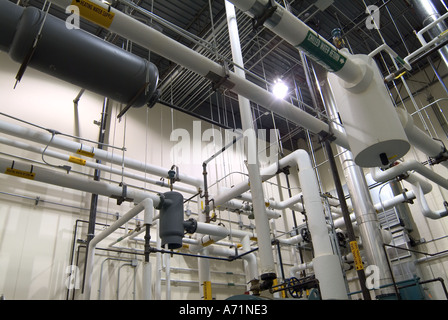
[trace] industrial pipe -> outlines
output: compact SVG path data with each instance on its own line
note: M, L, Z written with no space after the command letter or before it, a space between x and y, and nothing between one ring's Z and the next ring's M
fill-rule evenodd
M315 174L313 170L309 156L304 150L297 150L292 153L266 168L261 170L261 174L264 180L271 179L278 171L278 169L288 166L297 166L299 169L299 179L301 182L304 203L307 213L309 228L313 238L313 246L315 254L316 277L322 279L321 286L321 290L325 291L322 296L326 299L347 299L346 290L338 257L333 254L326 224L323 207ZM226 193L220 194L214 198L215 205L219 206L229 200L236 197L249 189L247 181L237 185Z
M314 133L329 132L329 125L297 107L282 99L277 99L273 94L213 61L203 56L197 52L179 43L149 26L144 24L116 9L96 0L89 1L98 10L110 12L111 18L106 26L94 11L82 6L82 2L73 2L69 0L50 0L50 2L64 9L71 4L79 6L81 15L87 19L148 49L214 82L220 84L222 88L229 89L238 94L249 99L254 102L265 107ZM345 135L336 133L336 143L349 148Z
M160 204L160 197L156 195L149 193L131 189L129 188L125 189L121 186L117 186L105 182L97 181L91 181L74 176L72 174L62 173L37 166L23 163L7 159L0 158L0 172L12 176L55 185L76 190L83 191L89 193L95 193L104 196L117 199L118 198L124 197L128 200L138 203L147 198L151 198L156 206Z
M444 209L439 210L435 211L430 208L425 198L423 190L420 184L416 183L411 186L416 198L416 201L420 208L421 213L426 217L430 219L435 220L448 216L448 204L444 203Z
M22 74L27 66L119 102L136 107L141 107L150 101L155 93L159 75L155 65L139 57L99 38L81 29L67 29L65 22L34 7L22 8L7 0L0 0L0 28L2 32L0 39L0 50L8 52L9 56L15 61L22 64L21 68ZM16 79L20 81L21 75Z
M427 182L421 179L414 174L408 174L408 171L413 170L446 189L448 188L448 180L436 173L419 162L414 160L401 163L385 171L382 171L378 168L371 171L372 178L378 182L384 182L399 176L404 175L405 180L411 183L413 194L420 208L422 215L433 220L442 218L448 215L448 204L444 201L444 208L436 211L432 210L429 206L424 195L432 190L432 186Z
M406 173L407 171L411 171L413 170L430 180L442 187L448 190L448 180L440 175L436 173L421 163L415 160L411 160L404 162L402 162L394 166L383 171L379 168L372 168L371 171L372 178L377 182L384 182Z
M254 212L255 226L258 236L259 255L261 272L260 276L261 280L270 283L277 277L276 272L270 237L270 229L269 222L264 201L264 191L262 185L262 179L260 175L260 166L256 144L251 142L255 140L250 139L246 142L247 148L245 148L245 158L247 162L247 169L249 177L251 194L252 194L252 203ZM233 5L229 2L225 0L225 6L230 43L233 60L238 66L244 66L235 10ZM250 134L250 137L256 137L250 100L242 95L238 94L239 109L240 113L242 128L245 134ZM245 72L236 67L234 73L242 78L245 78Z
M113 153L76 142L65 139L56 135L27 128L0 120L0 132L17 137L67 151L119 165L123 165L127 168L156 175L163 177L168 177L168 170L164 168L153 165L126 157L119 154ZM202 187L202 180L194 177L179 173L179 178L180 182L194 186L198 188Z
M303 51L314 60L321 65L327 70L334 73L346 82L353 83L359 81L362 76L362 71L358 64L351 59L350 56L342 53L330 43L320 36L304 23L284 8L275 2L270 0L228 0L242 11L295 47ZM270 10L271 14L265 15ZM262 21L261 17L266 17Z
M6 145L40 154L46 157L50 157L64 161L98 170L111 173L118 175L164 187L171 187L162 181L150 178L146 176L133 173L122 169L118 169L96 162L87 161L84 159L55 151L41 147L34 146L24 142L10 139L2 136L0 139L0 144ZM198 191L195 189L186 187L181 185L176 184L172 186L174 190L194 194Z
M411 115L407 111L402 108L396 108L396 111L399 117L400 121L411 144L418 149L424 153L428 156L434 159L439 159L448 157L448 152L445 147L443 143L432 138L419 128L415 124ZM448 161L442 161L441 164L448 168Z
M85 274L87 281L84 292L84 299L88 300L90 299L92 276L94 261L95 249L96 245L106 238L125 223L133 218L142 211L145 210L145 215L147 223L152 223L152 218L154 210L154 201L150 198L146 198L125 214L116 221L116 222L96 236L90 241L88 248L88 254L86 262L86 274ZM148 280L146 276L144 280ZM145 272L146 275L146 269Z

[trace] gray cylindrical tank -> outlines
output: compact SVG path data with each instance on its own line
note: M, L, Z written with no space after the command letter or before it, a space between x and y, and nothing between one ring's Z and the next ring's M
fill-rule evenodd
M183 214L184 213L183 206L183 197L180 193L171 191L163 194L164 200L161 208L160 209L159 229L159 233L161 240L161 244L163 248L167 244L169 249L176 249L182 247L182 239L184 235Z
M16 5L9 1L0 0L0 51L8 51L13 40L15 35L16 27L23 13L24 8Z
M35 51L28 65L30 67L98 94L125 104L132 103L132 107L140 107L146 104L154 94L158 80L158 70L154 64L80 29L68 29L63 21L49 14L46 19ZM41 10L31 7L24 9L2 0L0 4L1 15L9 18L0 22L2 33L0 40L0 50L7 51L12 59L19 63L23 62L32 46L44 18L44 14ZM19 21L16 20L19 10L23 11Z

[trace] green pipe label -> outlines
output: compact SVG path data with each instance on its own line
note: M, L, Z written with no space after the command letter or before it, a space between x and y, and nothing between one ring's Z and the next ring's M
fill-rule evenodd
M315 34L311 31L309 31L304 41L297 46L297 47L305 52L305 53L327 69L332 72L336 72L340 70L345 64L347 59L334 48L318 37L320 36Z

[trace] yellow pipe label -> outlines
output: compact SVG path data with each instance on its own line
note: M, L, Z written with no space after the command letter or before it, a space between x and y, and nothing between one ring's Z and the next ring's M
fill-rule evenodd
M93 152L89 152L81 149L78 149L76 153L80 155L81 155L93 158L95 154Z
M101 26L107 28L109 28L114 18L115 14L116 13L110 12L109 8L105 8L90 1L86 0L73 0L71 4L78 7L80 12L80 16Z
M31 179L29 180L34 180L35 176L35 173L11 168L7 168L5 172L5 174L6 174L22 178Z
M204 247L206 247L216 242L212 239L210 239L201 245Z
M356 270L361 270L363 269L363 265L362 260L357 242L358 241L351 241L350 244L351 251L353 255Z
M73 156L69 156L69 162L75 163L77 164L84 165L86 164L86 160L76 157Z
M204 300L212 300L212 293L211 282L209 281L204 281L203 284L203 288Z

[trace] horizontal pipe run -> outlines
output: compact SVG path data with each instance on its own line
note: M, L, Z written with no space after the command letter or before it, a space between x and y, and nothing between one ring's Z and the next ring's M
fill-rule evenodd
M296 17L289 11L273 1L267 0L228 0L242 11L253 18L258 19L263 16L267 7L272 7L273 13L264 21L262 21L264 26L298 49L304 51L308 56L328 70L335 73L339 77L345 81L351 83L357 82L361 76L361 68L349 56L342 53L325 39L320 36L303 22Z
M304 150L297 150L292 153L284 157L278 161L265 168L261 169L260 173L262 177L263 181L267 181L273 177L282 169L288 166L293 166L297 167L298 154ZM225 190L218 195L213 198L215 207L218 207L230 200L236 198L250 189L249 182L248 180L240 183L229 189Z
M29 151L36 153L41 154L46 157L48 156L54 158L68 162L73 163L102 171L107 172L137 180L150 183L156 185L169 188L170 186L162 181L149 178L142 175L135 174L121 169L112 168L109 166L105 165L95 162L87 161L83 159L65 154L52 150L41 147L33 146L24 142L19 141L10 139L4 137L0 137L0 144L4 144L10 146ZM192 194L194 194L198 191L195 189L186 187L174 184L172 187L175 190Z
M96 5L113 14L113 19L109 26L103 26L112 32L120 35L164 57L169 60L181 65L198 74L209 79L213 82L223 82L223 88L228 89L258 104L263 106L281 116L317 134L331 132L329 125L297 107L282 99L277 99L273 94L231 71L226 69L221 65L205 57L199 53L181 44L149 26L144 24L116 9L96 0L90 0ZM340 132L333 132L336 138L335 143L339 144L345 148L349 148L345 134ZM50 0L50 2L64 9L68 6L72 4L72 0ZM98 24L98 21L90 19L94 23Z
M385 182L389 180L393 179L409 171L414 171L418 173L442 187L448 190L448 180L440 175L436 173L421 163L415 160L410 160L396 165L384 171L378 168L372 168L371 171L372 178L377 182Z
M119 154L111 153L101 149L89 146L62 138L56 134L54 135L46 132L42 132L10 123L0 120L0 132L13 136L21 138L38 143L71 152L76 153L118 165L123 165L127 168L156 175L162 177L168 177L168 169L152 165L123 156ZM202 180L200 179L179 173L180 182L194 186L198 188L202 187Z
M129 200L132 199L133 202L138 203L147 198L151 198L157 207L160 203L160 197L157 195L128 188L125 193L123 187L99 181L93 181L77 177L70 174L57 172L56 170L52 170L33 165L28 164L3 158L0 158L0 172L12 176L29 180L56 185L62 187L104 196L117 199L124 196Z

